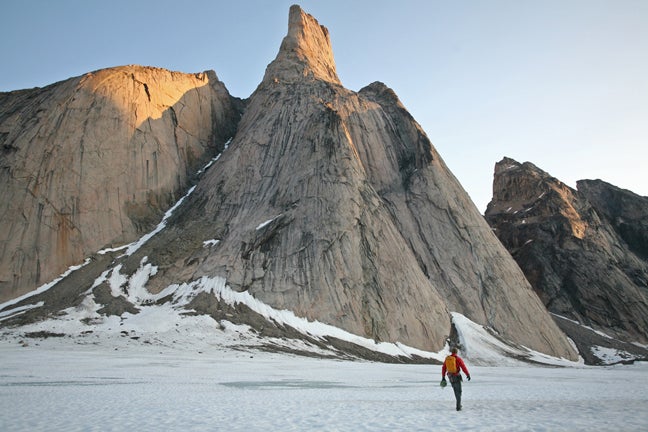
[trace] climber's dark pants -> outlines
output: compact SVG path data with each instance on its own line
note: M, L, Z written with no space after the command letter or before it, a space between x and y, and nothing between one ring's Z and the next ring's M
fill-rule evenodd
M462 386L462 377L460 373L456 375L448 375L452 388L453 388L456 400L456 406L457 410L461 409Z

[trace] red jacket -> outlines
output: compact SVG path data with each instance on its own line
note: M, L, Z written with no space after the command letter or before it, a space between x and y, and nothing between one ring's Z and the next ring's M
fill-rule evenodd
M470 374L465 364L461 358L457 355L455 354L451 354L452 356L456 358L456 363L458 370L459 371L455 374L450 374L449 372L449 375L459 375L462 370L468 377ZM446 373L446 367L445 360L442 367L442 377L445 377Z

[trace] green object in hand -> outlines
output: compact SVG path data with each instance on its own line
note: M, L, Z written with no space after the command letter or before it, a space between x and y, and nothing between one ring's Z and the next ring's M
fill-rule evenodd
M443 389L444 388L447 386L447 383L445 379L442 379L440 383L440 385Z

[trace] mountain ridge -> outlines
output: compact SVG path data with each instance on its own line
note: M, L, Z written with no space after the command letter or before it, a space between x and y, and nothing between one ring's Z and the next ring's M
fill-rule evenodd
M496 165L494 180L494 196L486 211L486 217L500 239L516 260L550 312L556 314L560 325L577 344L586 357L591 354L593 335L582 334L580 329L571 327L569 319L609 335L608 342L598 337L595 346L606 346L614 339L626 343L624 350L635 353L639 358L648 358L648 352L638 347L629 347L630 342L645 346L648 340L648 263L643 253L647 244L648 199L600 181L582 180L577 183L578 189L573 189L529 162L519 163L506 157Z
M227 148L202 172L196 185L159 230L132 253L108 252L76 273L87 285L72 284L69 279L58 283L78 303L91 302L98 305L96 319L138 311L133 303L130 282L145 265L157 269L147 277L146 290L155 295L177 285L198 288L192 281L222 276L233 291L246 293L276 309L287 309L308 320L315 320L379 342L397 342L432 352L444 348L452 329L451 312L458 312L498 333L504 340L555 356L576 360L576 352L558 328L508 252L504 249L427 137L390 88L379 82L355 92L343 88L337 79L327 30L295 5L290 10L288 33L260 85L245 103L245 109ZM217 319L244 319L210 295L196 290L194 307Z

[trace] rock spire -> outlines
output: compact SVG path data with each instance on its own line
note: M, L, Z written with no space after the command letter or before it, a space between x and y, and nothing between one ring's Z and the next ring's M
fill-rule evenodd
M329 33L327 28L319 24L316 19L302 10L300 6L294 5L290 8L288 24L288 32L283 40L277 57L268 67L265 74L264 81L292 81L301 77L308 77L336 84L340 84L336 69Z
M376 82L356 93L341 87L336 75L327 31L295 5L290 12L290 27L276 58L269 66L264 80L251 97L231 145L188 198L185 211L169 229L200 246L208 237L220 240L216 247L187 252L177 248L164 252L168 266L151 281L159 290L181 277L187 280L216 275L223 276L234 290L246 291L267 304L380 341L397 341L433 352L442 348L451 329L450 311L458 311L475 321L495 329L508 340L562 357L573 358L575 354L520 271L418 125L389 87ZM149 255L153 260L160 252L152 250Z

